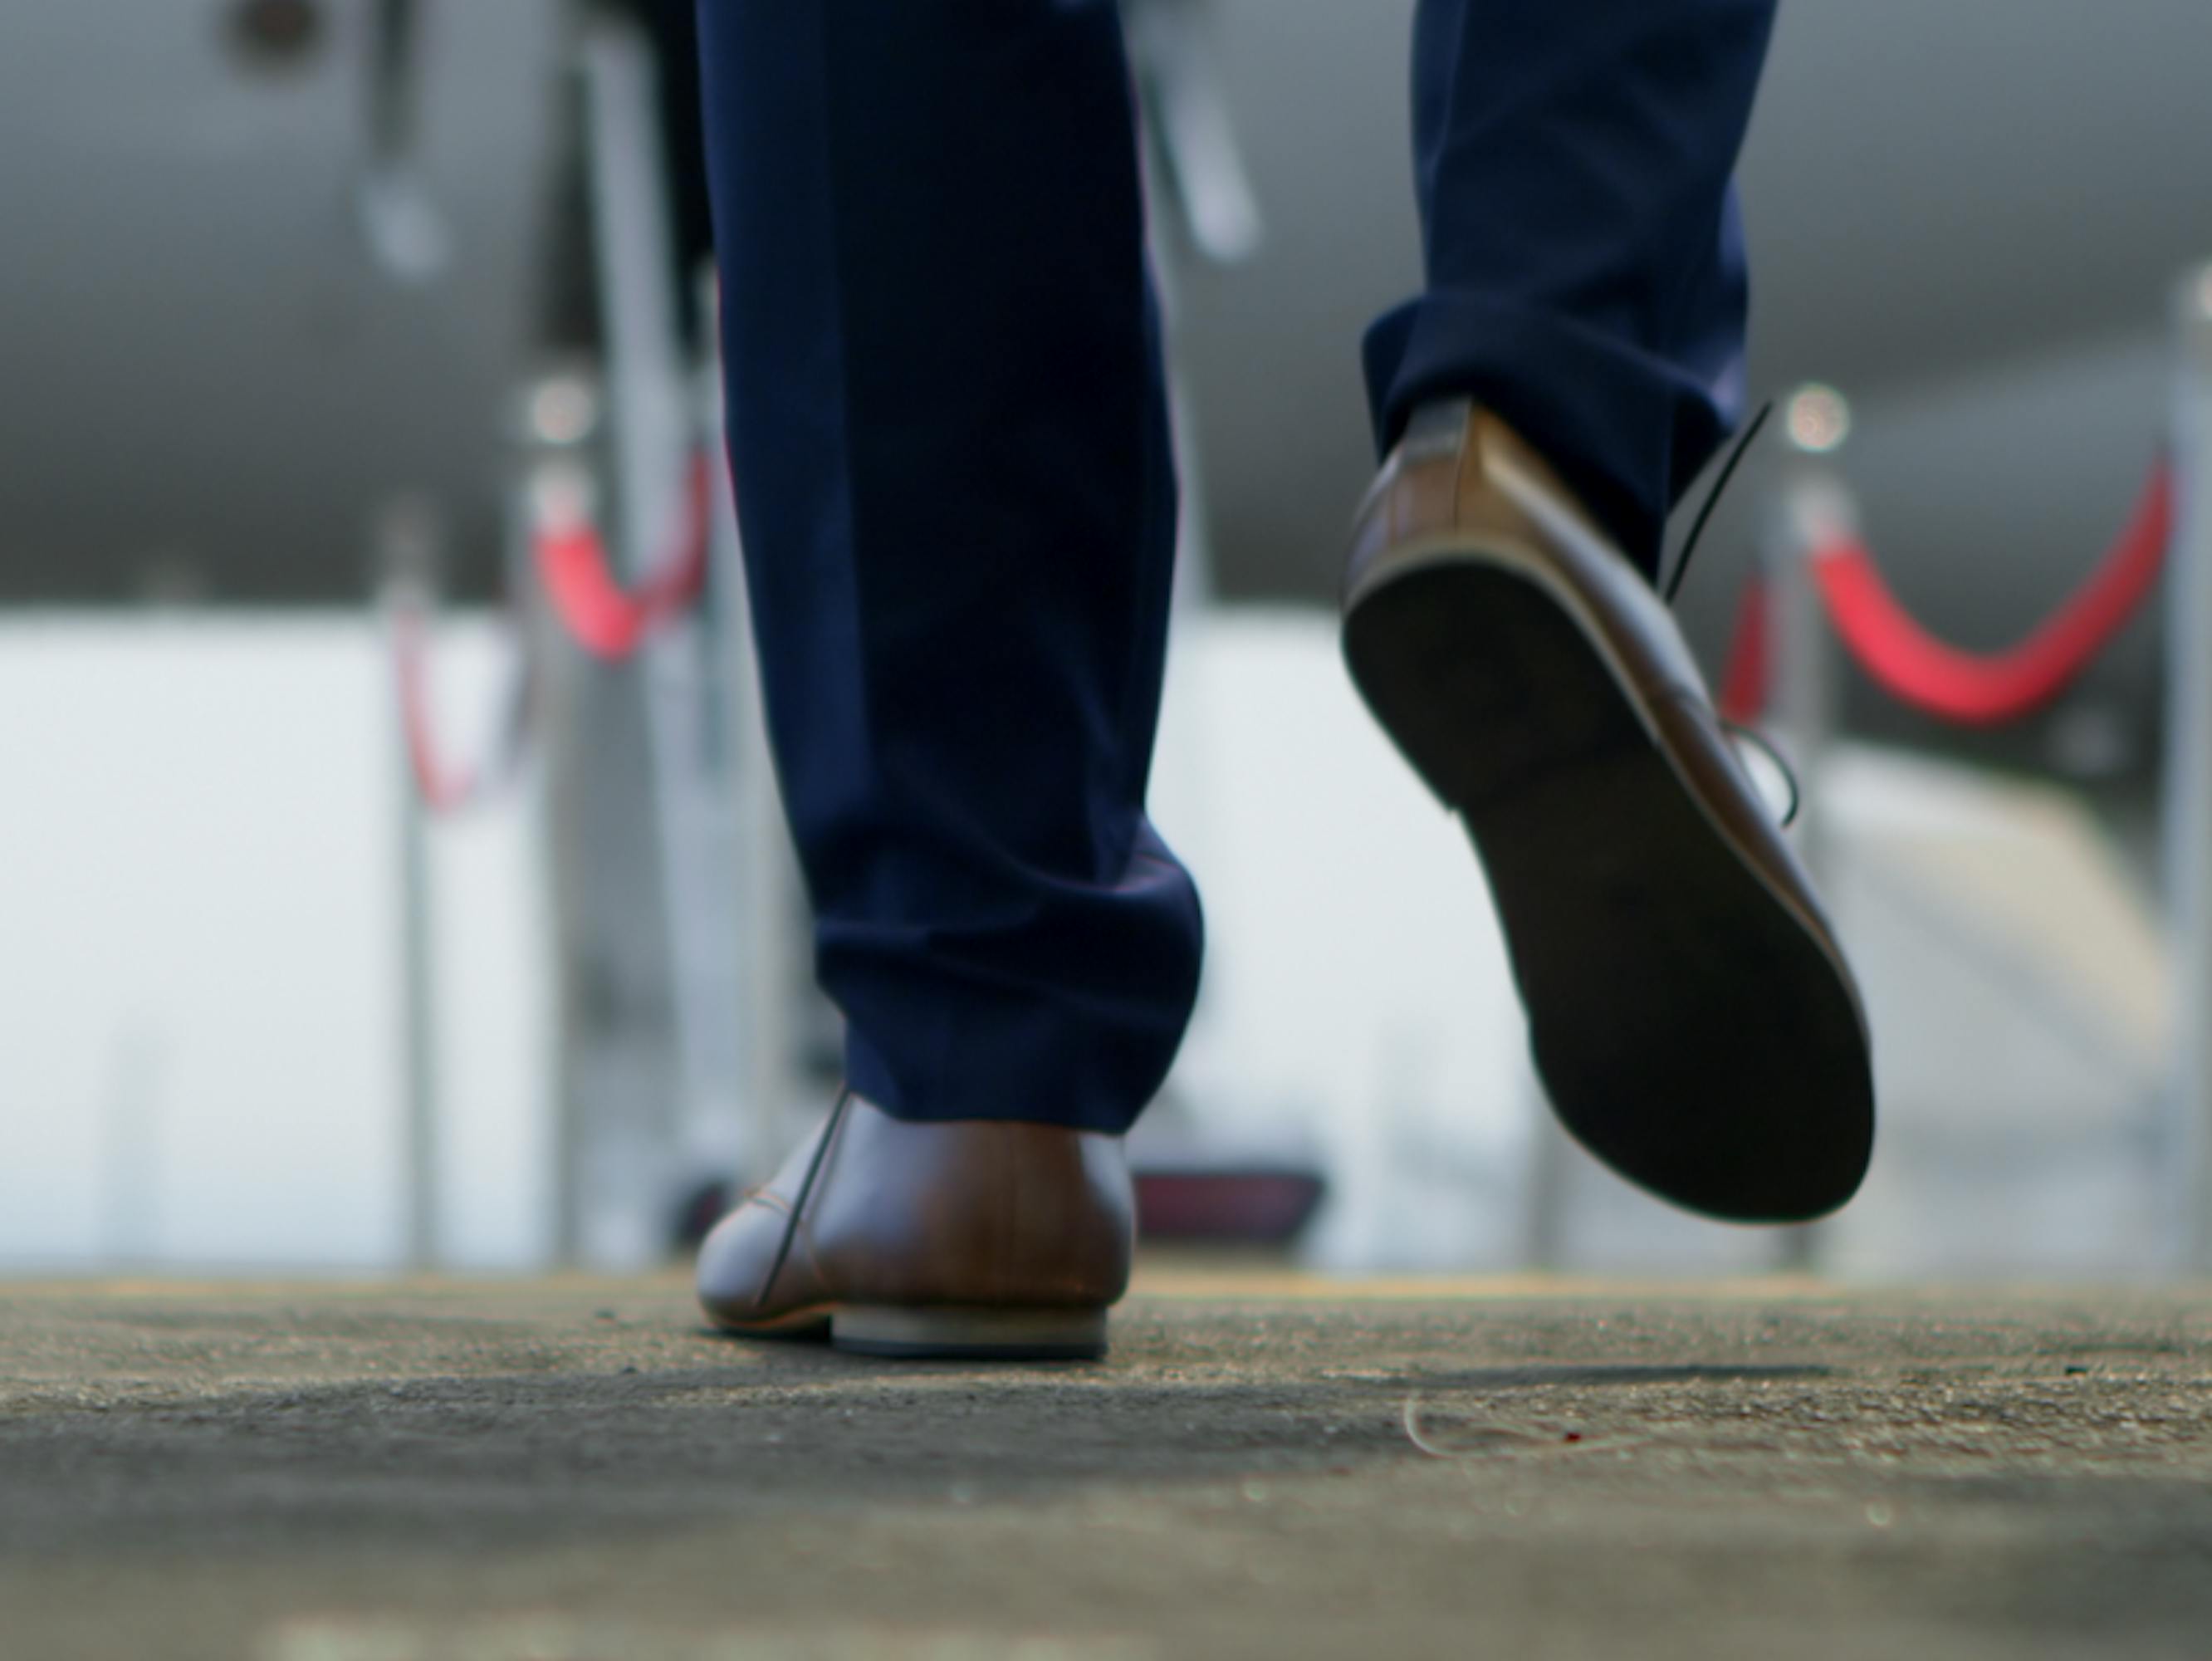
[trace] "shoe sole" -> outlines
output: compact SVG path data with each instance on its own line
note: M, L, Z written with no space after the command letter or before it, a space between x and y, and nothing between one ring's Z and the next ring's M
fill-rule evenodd
M1511 551L1457 545L1409 551L1368 581L1347 605L1343 643L1352 674L1370 709L1429 787L1463 818L1487 876L1530 1025L1534 1061L1559 1120L1586 1148L1627 1179L1676 1204L1716 1218L1742 1222L1807 1222L1838 1208L1857 1189L1871 1155L1874 1096L1866 1038L1844 971L1800 914L1771 888L1672 764L1626 672L1569 593L1543 580L1541 567Z
M827 1339L834 1348L853 1354L903 1360L942 1359L981 1360L1097 1360L1107 1352L1107 1312L1103 1310L1036 1310L948 1306L903 1307L841 1304L791 1311L768 1322L753 1323L721 1319L725 1329L749 1338Z

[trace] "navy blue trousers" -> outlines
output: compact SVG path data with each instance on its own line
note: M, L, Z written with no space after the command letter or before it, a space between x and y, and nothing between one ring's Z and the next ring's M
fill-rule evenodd
M723 295L731 447L771 739L815 916L817 977L847 1017L849 1082L892 1114L911 1118L1006 1117L1121 1130L1159 1086L1195 996L1203 933L1194 886L1145 817L1174 551L1175 501L1158 317L1147 276L1130 82L1112 0L700 0L708 156ZM1470 392L1521 428L1648 569L1668 508L1735 421L1741 399L1746 283L1730 180L1770 31L1773 0L1423 0L1415 27L1414 147L1426 286L1369 332L1364 356L1378 445L1427 397Z

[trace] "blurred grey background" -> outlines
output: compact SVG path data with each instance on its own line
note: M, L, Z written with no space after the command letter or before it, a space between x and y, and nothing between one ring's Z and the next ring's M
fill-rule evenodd
M421 173L453 233L451 265L432 284L395 286L364 257L349 198L370 142L374 3L331 0L303 45L256 46L237 0L10 0L0 59L0 363L1 598L100 601L144 593L266 602L351 600L362 592L361 522L394 484L436 492L463 531L465 569L491 569L505 405L557 259L546 183L565 128L555 64L560 20L544 0L429 4L416 141ZM2039 618L2108 539L2138 485L2164 423L2166 295L2176 271L2212 249L2202 66L2212 58L2212 10L2187 0L2093 9L2066 0L1799 0L1786 5L1743 170L1755 256L1755 386L1768 392L1814 377L1845 388L1862 417L1850 462L1880 551L1907 601L1964 644L2000 644ZM1356 371L1359 330L1418 278L1405 136L1408 0L1223 0L1212 8L1223 75L1267 215L1267 240L1246 265L1184 274L1181 332L1226 594L1320 597L1334 584L1339 533L1370 465ZM1713 649L1755 521L1755 488L1732 502L1686 602L1695 633ZM2142 627L2090 686L2142 704L2153 630Z
M491 754L527 632L483 609L522 533L520 397L556 369L621 366L599 334L639 175L598 172L622 123L580 119L603 12L680 20L687 0L6 0L0 40L0 745L11 788L0 828L0 989L28 1011L0 1084L0 1261L396 1261L396 1218L447 1215L449 1257L541 1262L581 1171L660 1204L652 1171L730 1172L737 1129L817 1107L826 1056L764 762L751 755L730 582L628 673L545 648L555 712L489 812L426 828L394 760L403 715L374 596L378 524L434 524L455 619L439 652L453 752ZM1220 599L1185 615L1153 801L1207 873L1214 996L1175 1089L1205 1132L1310 1123L1345 1207L1334 1262L1514 1261L1556 1250L1449 1230L1465 1217L1510 1231L1515 1195L1583 1191L1587 1262L1766 1258L1571 1171L1545 1177L1514 1002L1456 837L1393 767L1337 672L1330 613L1343 531L1373 465L1358 368L1361 331L1419 282L1406 110L1412 0L1143 0L1204 29L1265 224L1249 259L1209 265L1164 210L1160 247ZM2051 615L2127 519L2170 423L2173 285L2212 252L2212 192L2202 181L2212 9L2172 0L2094 9L2074 0L1787 0L1742 171L1753 253L1753 393L1831 382L1856 415L1840 463L1894 589L1935 631L1966 648L2002 647ZM2146 1263L2174 1058L2154 862L2161 678L2155 605L2050 710L1990 731L1939 726L1845 674L1848 727L1891 745L1811 767L1834 897L1883 1028L1886 1161L1832 1262ZM1680 605L1695 646L1715 670L1772 499L1782 447L1770 438L1723 504ZM662 1113L635 1166L569 1156L586 1099ZM1931 763L1912 748L2060 774L2063 787ZM777 1042L729 1043L739 986ZM1361 1234L1358 1217L1436 1220L1435 1238ZM438 1150L467 1185L407 1188ZM792 1061L791 1078L739 1076L739 1051ZM1442 1185L1433 1205L1399 1203L1415 1178Z

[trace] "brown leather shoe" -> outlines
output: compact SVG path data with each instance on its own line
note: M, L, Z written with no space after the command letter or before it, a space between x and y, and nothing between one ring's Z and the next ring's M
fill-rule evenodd
M1870 1157L1874 1116L1869 1035L1856 987L1808 880L1720 727L1698 671L1668 609L1539 457L1499 419L1461 399L1417 411L1359 513L1347 581L1343 639L1350 670L1370 709L1431 789L1464 819L1486 870L1530 1022L1535 1061L1559 1117L1585 1146L1626 1177L1685 1207L1733 1220L1806 1220L1836 1208L1856 1191Z
M746 1197L702 1243L696 1281L705 1310L724 1329L750 1335L823 1335L842 1348L875 1354L1008 1359L1094 1359L1106 1350L1107 1308L1127 1289L1133 1242L1133 1196L1121 1138L1038 1124L998 1121L904 1123L848 1092L774 1180Z

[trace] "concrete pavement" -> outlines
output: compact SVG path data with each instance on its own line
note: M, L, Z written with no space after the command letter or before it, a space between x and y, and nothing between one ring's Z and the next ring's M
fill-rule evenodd
M2212 1291L1889 1293L1764 1283L1644 1287L1501 1281L1341 1286L1257 1274L1155 1273L1118 1319L1115 1354L1102 1366L888 1366L807 1347L741 1345L702 1330L680 1280L389 1285L0 1284L0 1657L248 1657L258 1661L720 1658L1571 1657L2212 1657Z

